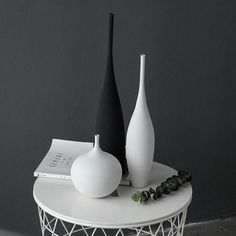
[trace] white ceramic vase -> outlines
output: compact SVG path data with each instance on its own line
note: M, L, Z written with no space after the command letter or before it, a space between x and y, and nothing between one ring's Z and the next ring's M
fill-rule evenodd
M81 155L76 158L72 165L71 170L71 175L72 181L76 189L82 194L88 197L93 198L99 198L104 197L112 193L119 185L121 180L122 174L122 170L121 166L119 162L115 157L110 154L106 152L102 151L99 145L99 135L95 135L95 143L93 149L87 153Z
M138 95L135 108L128 127L126 141L126 155L128 166L129 173L132 185L137 188L144 188L148 183L149 177L153 162L154 150L155 141L154 130L148 109L146 101L145 88L145 55L140 55L140 79Z

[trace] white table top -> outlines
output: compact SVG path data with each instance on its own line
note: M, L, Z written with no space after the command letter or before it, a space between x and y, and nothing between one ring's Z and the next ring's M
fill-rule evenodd
M71 181L66 180L39 178L35 182L33 189L33 195L36 202L43 210L56 217L68 222L75 223L80 225L104 228L128 228L154 224L164 220L182 211L191 202L192 194L192 188L189 183L185 184L181 189L168 195L165 195L156 201L152 200L148 201L148 203L144 205L135 202L131 200L132 193L138 189L131 187L121 186L119 187L120 197L114 197L110 196L100 199L92 199L82 196L74 187ZM158 163L154 162L150 178L150 184L145 189L149 189L150 186L155 187L177 172L174 169Z

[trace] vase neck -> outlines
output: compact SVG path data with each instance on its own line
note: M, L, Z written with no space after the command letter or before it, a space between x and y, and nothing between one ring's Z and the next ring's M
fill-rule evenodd
M94 137L94 145L93 149L96 150L100 150L100 144L99 146L100 139L100 135L98 134L97 133Z
M109 61L112 62L113 52L113 28L114 16L111 12L109 15L109 28L108 43L108 63Z
M143 54L141 55L140 56L140 75L139 86L138 99L145 98L145 55Z

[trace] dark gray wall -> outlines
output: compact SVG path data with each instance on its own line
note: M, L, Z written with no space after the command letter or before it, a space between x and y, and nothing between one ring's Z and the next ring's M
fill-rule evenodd
M193 183L194 195L187 219L192 222L230 216L236 214L236 177L235 173L236 159L236 113L235 109L236 89L235 75L236 37L235 29L236 16L235 1L217 1L135 0L130 1L98 0L43 0L39 1L1 0L0 5L0 146L1 150L0 181L0 227L32 235L39 234L39 228L36 207L32 197L33 172L48 149L52 138L58 138L87 141L92 140L97 104L105 70L107 42L107 13L114 12L116 16L114 38L114 61L116 78L124 113L126 128L132 113L137 95L139 68L139 53L147 53L146 71L148 102L157 137L155 160L171 166L192 171L194 178Z

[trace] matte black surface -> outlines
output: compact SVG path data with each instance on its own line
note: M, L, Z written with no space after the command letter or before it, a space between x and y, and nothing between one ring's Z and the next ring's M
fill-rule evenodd
M116 157L119 161L122 167L123 174L128 173L125 152L125 146L126 140L122 110L116 83L115 78L113 64L113 48L113 33L114 15L109 13L109 35L108 46L107 63L104 82L98 109L95 128L95 133L100 134L100 145L103 150L110 153Z
M1 0L0 5L0 145L1 154L0 175L0 227L32 235L40 235L37 211L32 195L32 188L34 180L33 172L49 148L52 138L93 141L94 129L98 102L104 78L104 72L107 59L107 15L112 11L116 17L113 50L115 75L122 106L126 129L134 108L138 90L139 72L139 54L146 53L146 90L147 100L157 138L155 160L179 169L190 170L193 175L192 184L194 188L193 200L189 210L187 220L193 222L228 216L236 214L236 111L235 107L236 95L236 68L235 64L236 52L236 26L236 1L210 0L199 1L193 0L132 0L128 1L108 0L42 0L38 1L24 0Z

